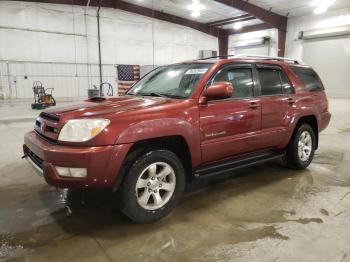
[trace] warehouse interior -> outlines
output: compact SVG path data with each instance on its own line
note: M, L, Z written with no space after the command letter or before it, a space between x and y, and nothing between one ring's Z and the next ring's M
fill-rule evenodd
M0 261L140 261L334 261L350 262L350 171L350 4L349 0L158 0L61 0L5 1L0 2L0 239ZM302 171L284 169L279 163L267 163L199 181L187 186L185 196L170 215L158 222L147 224L133 224L111 207L109 192L105 190L87 191L73 191L51 187L22 160L23 135L32 129L36 118L43 109L32 109L35 98L33 86L42 87L54 97L55 104L52 108L88 99L89 91L98 90L108 96L122 96L124 92L121 76L125 65L134 67L134 82L159 66L214 56L232 56L249 55L293 58L313 67L324 84L332 117L328 128L320 134L319 146L311 165Z

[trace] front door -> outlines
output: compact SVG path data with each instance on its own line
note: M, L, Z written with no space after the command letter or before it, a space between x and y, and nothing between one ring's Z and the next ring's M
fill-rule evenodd
M200 121L201 147L202 159L203 163L208 163L213 162L236 155L249 152L256 150L256 146L257 134L260 130L261 126L261 111L260 98L255 97L255 87L252 68L251 64L246 64L236 65L238 64L225 66L216 73L208 85L220 81L227 81L231 82L234 88L233 94L231 98L208 101L207 104L200 106Z

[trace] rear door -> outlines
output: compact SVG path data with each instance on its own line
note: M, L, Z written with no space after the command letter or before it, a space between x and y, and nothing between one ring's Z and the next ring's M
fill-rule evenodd
M288 130L287 126L288 122L288 118L295 102L294 91L286 75L283 71L282 68L276 65L262 64L256 64L256 72L258 80L259 90L259 94L262 112L260 140L259 139L260 148L268 148L278 146L284 141Z
M257 144L257 134L261 127L261 112L260 99L255 97L256 91L255 86L255 81L252 64L231 64L220 69L209 82L208 86L215 82L224 81L228 81L232 83L234 87L234 92L232 97L227 99L221 99L208 101L207 104L200 106L200 119L201 147L202 159L203 163L207 163L219 160L236 155L248 152L255 151Z

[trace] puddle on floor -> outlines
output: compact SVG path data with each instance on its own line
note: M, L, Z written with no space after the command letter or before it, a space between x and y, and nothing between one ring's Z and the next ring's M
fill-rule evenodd
M0 188L0 197L1 208L0 225L2 236L12 236L2 242L1 253L4 258L18 257L29 253L34 254L40 249L69 239L75 236L84 237L93 237L114 257L125 259L132 253L139 259L159 258L165 260L172 257L178 259L195 258L198 252L215 247L218 241L223 245L235 245L244 242L254 242L264 239L273 239L277 241L292 241L293 237L283 232L283 225L291 223L306 227L324 224L324 218L335 214L327 205L319 207L315 213L302 213L298 207L291 206L289 200L307 206L310 200L329 190L327 184L322 184L325 180L320 180L317 166L323 167L323 164L318 163L303 171L289 170L275 164L267 164L254 167L213 179L197 181L187 188L186 196L170 216L156 223L144 225L136 225L129 222L124 216L113 210L110 204L111 195L106 192L89 192L57 190L43 183L27 186L20 184ZM330 169L321 169L324 177L332 176ZM245 225L259 223L260 227L250 228ZM345 199L350 196L344 194L340 196ZM153 249L152 254L146 251ZM343 215L339 210L339 218ZM187 243L184 239L192 240Z

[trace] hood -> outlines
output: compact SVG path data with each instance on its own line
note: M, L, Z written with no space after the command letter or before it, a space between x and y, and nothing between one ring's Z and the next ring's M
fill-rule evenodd
M100 100L87 100L76 103L74 103L59 107L54 107L44 111L46 113L53 114L59 117L77 118L92 117L113 117L113 115L118 115L127 112L140 109L145 109L157 106L173 103L180 102L177 100L160 97L146 97L127 96L123 97L119 97Z

